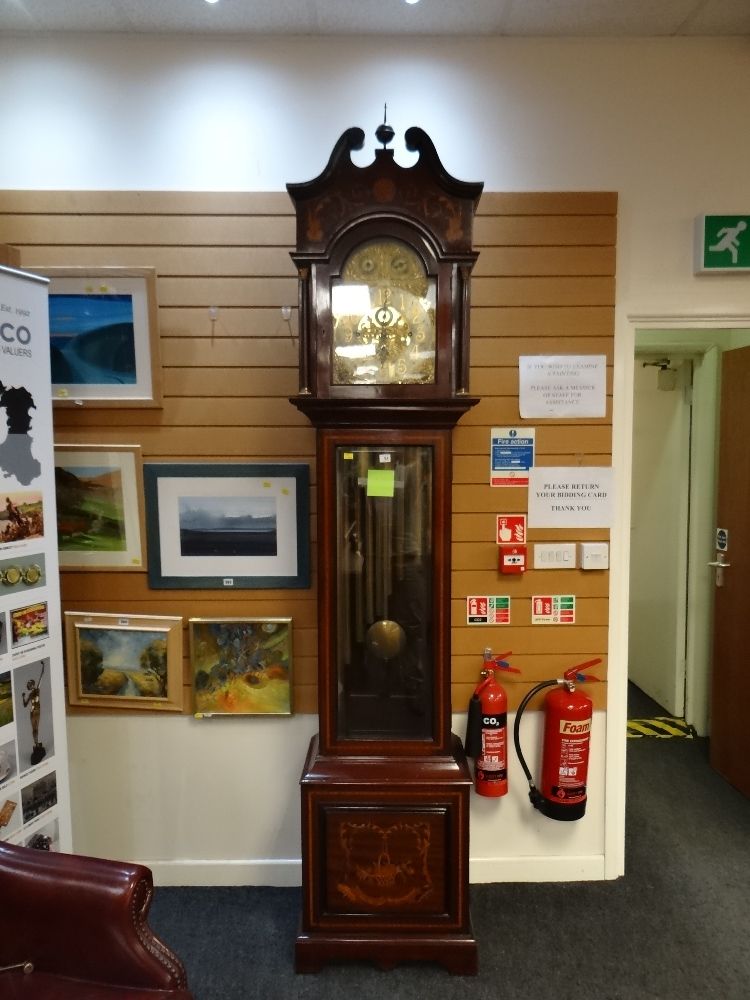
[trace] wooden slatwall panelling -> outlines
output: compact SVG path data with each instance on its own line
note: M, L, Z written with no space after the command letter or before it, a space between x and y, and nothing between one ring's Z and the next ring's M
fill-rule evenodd
M4 244L0 244L0 265L18 268L20 264L20 251L15 247Z
M297 280L289 255L294 239L293 209L286 194L75 192L4 192L0 241L21 248L21 266L152 266L156 268L165 401L162 410L55 408L55 437L61 443L139 443L146 461L305 461L311 463L313 549L315 545L315 433L288 399L297 389L297 347L279 307L293 305L292 330L296 330ZM518 423L518 357L522 354L607 354L609 403L605 419L536 421L538 465L609 465L611 460L611 380L613 352L616 195L608 193L488 194L481 197L474 238L480 254L472 282L471 392L483 398L462 420L454 434L452 630L454 710L463 711L480 674L483 647L514 651L512 661L523 673L505 677L512 708L535 681L554 676L580 660L607 655L608 572L530 571L519 578L498 575L495 514L527 510L526 489L492 489L488 484L490 427ZM62 572L62 597L64 610L193 616L293 616L295 711L316 712L316 588L284 591L213 591L149 590L146 573ZM577 620L574 626L530 626L530 597L536 593L577 593ZM512 595L512 624L508 627L466 626L465 596L483 593ZM530 530L530 541L608 540L607 530ZM591 687L597 705L604 705L606 684ZM185 631L185 685L189 687L187 635ZM209 321L209 306L220 308L216 323Z

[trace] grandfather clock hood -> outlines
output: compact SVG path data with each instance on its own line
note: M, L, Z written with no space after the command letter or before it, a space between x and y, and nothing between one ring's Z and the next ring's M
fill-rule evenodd
M477 400L468 396L469 359L470 275L478 254L473 250L473 222L483 184L459 180L446 171L429 136L417 126L405 131L406 149L419 154L412 166L399 165L388 145L394 130L384 123L376 131L379 147L372 162L362 167L353 162L351 153L364 147L365 131L354 126L340 136L322 173L310 181L286 185L296 210L296 248L291 254L299 274L299 393L290 399L317 427L362 425L364 407L371 427L403 426L414 420L424 427L452 427Z
M409 167L400 166L394 159L394 150L384 147L376 149L374 162L361 168L352 161L351 153L364 147L365 133L361 128L353 127L343 133L334 147L327 165L318 177L307 182L287 184L287 189L297 209L297 248L309 252L322 252L343 228L369 217L391 213L422 225L439 239L441 250L446 255L471 253L474 215L484 183L462 181L450 175L441 162L432 140L420 127L410 127L404 134L406 149L420 153L417 161ZM386 142L394 133L386 127Z

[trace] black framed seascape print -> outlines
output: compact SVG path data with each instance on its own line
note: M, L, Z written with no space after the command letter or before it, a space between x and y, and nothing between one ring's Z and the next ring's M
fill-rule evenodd
M305 588L310 586L309 521L309 466L296 463L261 464L229 463L145 463L144 468L149 584L154 588L242 589L247 588Z

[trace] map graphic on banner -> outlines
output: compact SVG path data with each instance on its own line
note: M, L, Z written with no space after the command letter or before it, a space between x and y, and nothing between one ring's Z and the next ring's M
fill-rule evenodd
M50 850L71 850L71 841L56 521L47 280L0 266L0 581L0 834L0 840Z
M7 427L7 437L0 447L0 472L5 477L13 477L23 485L28 485L41 475L41 464L32 453L32 438L29 432L32 420L31 410L36 408L33 396L25 386L14 386L6 387L0 379L0 422L4 414Z

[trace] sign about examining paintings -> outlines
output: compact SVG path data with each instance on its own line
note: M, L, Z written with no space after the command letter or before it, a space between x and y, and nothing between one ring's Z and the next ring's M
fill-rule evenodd
M606 415L606 355L561 355L557 356L520 356L519 361L519 410L522 418L600 418Z

